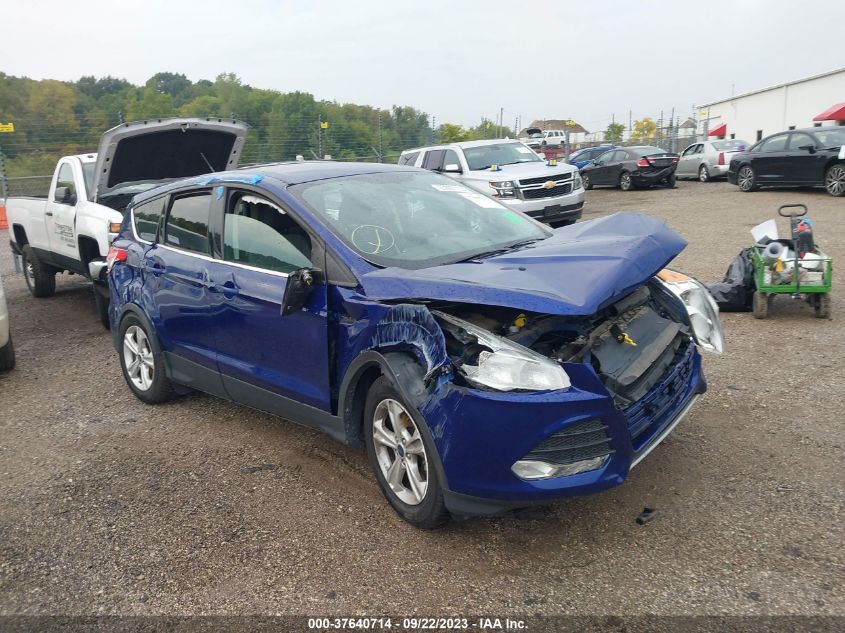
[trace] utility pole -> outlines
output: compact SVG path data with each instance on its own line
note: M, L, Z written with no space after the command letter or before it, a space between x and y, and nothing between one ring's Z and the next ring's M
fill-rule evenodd
M629 137L632 130L632 110L629 109L629 123L628 127Z
M382 121L382 114L380 109L378 112L378 128L379 150L377 153L379 158L379 162L382 163L383 161L382 157L383 155L383 144Z
M436 116L432 114L431 121L431 134L430 143L433 144L435 143L436 125Z
M321 157L323 156L322 133L322 119L321 115L318 115L318 151L317 155Z
M503 114L504 110L503 107L500 107L499 120L499 127L498 138L502 138L503 118Z

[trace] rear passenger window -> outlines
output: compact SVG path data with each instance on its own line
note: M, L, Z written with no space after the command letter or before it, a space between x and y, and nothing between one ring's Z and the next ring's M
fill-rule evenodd
M211 196L209 192L181 196L173 199L167 219L165 233L165 243L178 248L203 254L209 254L208 226Z
M229 200L224 221L223 255L226 261L244 264L276 272L289 273L298 269L311 267L311 242L309 236L283 209L266 199L247 192L233 192Z
M166 198L160 198L134 207L132 212L135 232L138 238L151 243L155 241L159 223L164 211Z
M419 152L413 152L404 155L400 157L399 162L400 165L409 165L413 166L418 156L419 156Z

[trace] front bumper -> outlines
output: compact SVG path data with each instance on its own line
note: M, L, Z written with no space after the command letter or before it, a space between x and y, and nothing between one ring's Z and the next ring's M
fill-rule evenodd
M527 200L521 199L496 199L510 209L524 213L540 221L546 222L566 220L574 221L581 218L584 202L584 190L582 187L565 195L546 198L540 198Z
M531 393L507 393L475 390L446 383L421 408L439 453L445 479L445 498L450 511L457 515L494 514L510 508L549 502L561 498L595 493L621 484L632 468L661 442L690 410L697 396L706 390L699 353L692 347L684 372L678 374L674 367L641 401L647 411L658 410L652 417L646 417L636 404L624 412L617 409L592 368L582 364L566 364L565 368L572 381L572 387L562 391ZM511 471L511 466L550 436L574 424L596 418L605 424L612 451L605 465L598 469L574 475L529 481L521 479ZM667 399L670 385L675 392Z

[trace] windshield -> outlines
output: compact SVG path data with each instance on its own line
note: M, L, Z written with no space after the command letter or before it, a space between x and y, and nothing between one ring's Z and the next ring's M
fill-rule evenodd
M825 148L845 145L845 128L837 128L835 129L820 131L822 130L813 130L813 133L817 136L821 143L821 146Z
M87 195L90 196L93 194L93 183L96 165L95 161L94 162L82 163L82 169L84 182Z
M512 142L477 146L463 149L469 169L474 171L487 169L494 165L500 166L521 163L542 161L542 159L529 148L521 143Z
M718 151L725 151L736 150L743 151L751 145L743 140L733 139L731 140L716 141L712 142L713 147Z
M377 265L415 269L460 261L525 242L545 239L552 233L530 218L508 209L499 203L446 177L428 172L391 172L351 176L307 183L290 187L289 191L310 209L341 239L364 259Z

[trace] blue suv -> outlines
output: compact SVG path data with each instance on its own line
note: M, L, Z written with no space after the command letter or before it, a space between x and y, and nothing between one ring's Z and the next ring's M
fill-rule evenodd
M661 222L639 214L617 214L555 231L443 175L403 166L317 162L272 165L191 178L136 195L109 253L110 322L124 377L137 398L156 404L195 389L318 428L344 443L365 448L376 478L392 507L411 524L430 529L453 516L481 515L613 487L671 431L705 389L698 347L720 352L723 343L717 308L705 289L689 277L661 270L686 244Z

